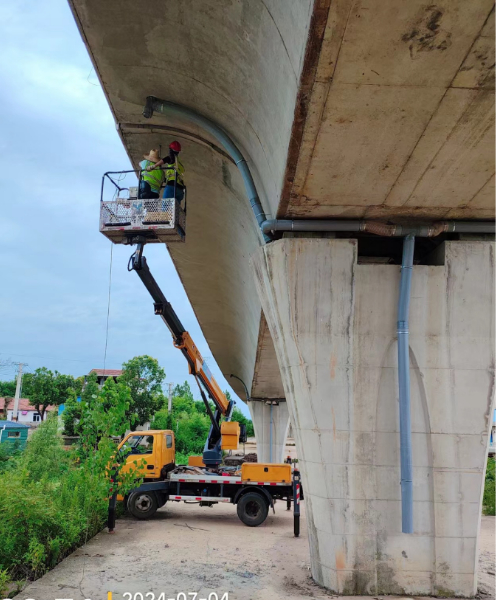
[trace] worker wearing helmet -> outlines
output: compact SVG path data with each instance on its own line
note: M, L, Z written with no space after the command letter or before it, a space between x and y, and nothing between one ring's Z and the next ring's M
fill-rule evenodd
M164 199L171 198L175 198L180 202L184 197L184 192L185 188L184 181L184 174L185 170L183 165L179 159L179 154L181 150L181 144L177 141L173 141L169 146L169 155L159 160L154 164L147 167L147 171L154 172L152 171L165 164L165 186L163 196Z
M153 165L154 165L160 161L158 150L152 149L148 155L144 155L144 160L140 162L140 168L142 172L139 184L139 199L159 198L160 189L164 180L164 171L159 169L154 169Z

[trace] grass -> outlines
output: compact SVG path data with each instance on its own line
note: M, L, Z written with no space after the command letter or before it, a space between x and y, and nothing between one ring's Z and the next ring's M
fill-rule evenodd
M29 442L24 453L14 456L8 461L3 461L3 471L0 477L0 574L0 585L8 575L9 579L35 579L54 566L68 554L103 528L107 512L107 483L100 475L81 463L63 449L61 439L57 432L57 419L51 419L38 428Z

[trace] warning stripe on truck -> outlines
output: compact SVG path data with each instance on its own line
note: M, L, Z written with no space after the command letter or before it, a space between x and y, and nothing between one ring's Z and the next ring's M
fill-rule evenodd
M175 500L179 501L183 500L196 501L222 502L231 502L231 498L221 497L209 497L199 496L199 497L187 495L170 495L168 500Z
M290 482L250 481L244 481L239 477L220 476L212 477L204 477L200 478L197 476L180 474L172 474L170 477L170 481L184 483L221 484L253 485L260 486L289 486L293 484Z

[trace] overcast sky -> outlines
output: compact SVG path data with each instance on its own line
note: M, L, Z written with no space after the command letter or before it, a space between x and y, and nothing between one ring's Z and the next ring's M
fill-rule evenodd
M42 366L78 376L104 366L111 243L98 231L100 185L103 171L129 169L130 163L116 132L113 119L67 3L62 0L42 0L35 2L17 1L0 3L0 28L2 43L0 58L0 170L1 192L0 247L3 266L0 284L0 361L26 362L28 372ZM114 246L106 368L120 368L123 362L137 355L148 354L157 358L167 373L167 380L178 384L189 378L192 390L196 385L188 373L185 358L173 346L169 331L153 311L152 301L135 273L128 273L126 266L132 250L126 246ZM147 247L147 258L157 280L197 344L223 389L230 389L212 357L165 246L158 244ZM14 377L14 367L0 368L0 380ZM238 404L248 416L246 405L238 399Z

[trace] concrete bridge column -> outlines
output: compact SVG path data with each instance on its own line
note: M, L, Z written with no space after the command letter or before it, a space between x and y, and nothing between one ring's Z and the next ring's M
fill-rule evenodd
M252 258L259 294L276 350L292 422L303 481L308 522L312 575L318 583L340 594L474 595L476 587L477 541L494 384L494 307L494 243L478 241L447 242L439 250L436 265L414 266L410 310L410 336L414 501L414 535L401 533L396 317L400 269L397 265L357 264L357 240L317 239L283 239L260 248Z
M286 441L289 428L289 414L286 401L278 401L269 400L265 401L251 400L248 403L251 416L254 426L257 448L258 462L263 463L281 463L285 458L284 454Z

